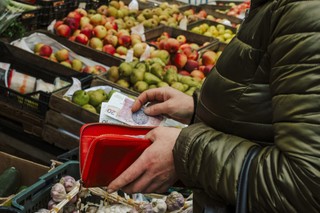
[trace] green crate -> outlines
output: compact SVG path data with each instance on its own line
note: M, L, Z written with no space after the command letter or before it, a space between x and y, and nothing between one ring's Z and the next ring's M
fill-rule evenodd
M61 165L44 175L39 178L39 181L29 187L20 193L12 199L12 206L22 212L27 213L32 213L42 208L47 208L48 201L51 199L50 195L51 187L60 180L60 178L67 175L73 176L76 180L80 178L79 163L78 161L69 161Z

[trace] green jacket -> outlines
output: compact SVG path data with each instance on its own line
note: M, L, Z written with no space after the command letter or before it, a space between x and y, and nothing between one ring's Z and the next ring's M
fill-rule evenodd
M237 35L224 50L215 68L206 79L201 90L196 107L196 122L183 129L174 148L174 156L176 169L181 180L189 187L194 188L194 212L201 212L200 207L210 204L218 205L235 204L237 195L237 183L244 159L249 149L253 146L262 146L261 150L252 163L249 178L248 204L250 212L320 212L320 0L301 1L297 0L252 0L250 10Z

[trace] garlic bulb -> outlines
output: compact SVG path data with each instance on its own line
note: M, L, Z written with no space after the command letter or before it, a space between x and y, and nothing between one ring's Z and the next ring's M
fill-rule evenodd
M178 210L184 206L184 198L182 194L175 191L172 191L167 197L165 201L165 202L167 205L167 209L169 212Z
M140 205L139 208L139 212L142 213L153 213L153 208L151 204L152 203L144 203Z
M151 204L154 212L157 213L165 213L167 209L167 205L164 200L160 199L154 199L156 198L152 199Z
M67 193L71 191L76 185L76 181L72 176L66 175L68 176L65 176L60 179L60 183L64 185L62 186L64 186Z
M66 198L66 191L64 187L61 183L56 183L51 189L51 194L52 200L56 202L60 202L64 199Z

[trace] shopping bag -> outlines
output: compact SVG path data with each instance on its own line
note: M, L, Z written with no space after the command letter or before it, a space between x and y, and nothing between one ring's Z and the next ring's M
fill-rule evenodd
M136 160L147 147L151 145L151 141L144 138L144 137L153 127L130 126L102 123L92 123L83 125L80 131L80 141L79 158L81 179L85 187L97 187L106 186L117 177Z

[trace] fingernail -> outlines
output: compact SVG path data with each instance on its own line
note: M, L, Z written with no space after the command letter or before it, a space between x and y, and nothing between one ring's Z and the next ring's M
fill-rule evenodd
M112 189L107 189L108 194L109 193L113 193L115 191Z

